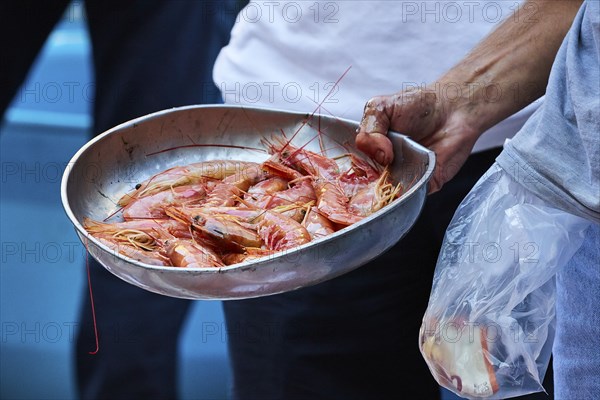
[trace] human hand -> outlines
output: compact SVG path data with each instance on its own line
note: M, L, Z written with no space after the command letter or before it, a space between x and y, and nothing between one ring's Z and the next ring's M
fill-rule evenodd
M393 95L375 97L367 102L356 139L357 147L383 165L391 164L394 156L391 143L387 137L388 129L405 134L436 152L436 167L429 185L429 193L436 192L457 173L468 157L480 132L470 123L468 114L459 106L460 102L448 101L449 96L443 96L433 90L420 89L404 91Z

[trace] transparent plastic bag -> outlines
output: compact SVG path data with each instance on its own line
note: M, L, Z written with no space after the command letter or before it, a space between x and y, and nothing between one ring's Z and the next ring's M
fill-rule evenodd
M460 205L447 230L434 275L432 291L420 331L419 346L430 369L438 383L462 397L498 399L519 396L544 390L541 384L550 359L555 326L555 273L566 264L583 243L585 229L590 225L589 221L551 207L513 179L495 163L479 181Z

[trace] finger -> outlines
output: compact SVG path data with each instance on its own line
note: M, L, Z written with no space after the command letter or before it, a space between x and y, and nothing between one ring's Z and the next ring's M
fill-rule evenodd
M370 100L366 103L362 119L360 123L356 140L357 147L382 165L390 164L394 159L392 144L386 136L390 125L390 116L392 112L386 97L377 97Z
M443 185L452 179L457 175L468 156L469 152L464 150L462 151L453 153L443 152L439 149L433 149L436 154L436 164L431 178L428 184L428 194L434 193L442 189Z
M378 133L373 133L359 132L356 138L356 144L359 149L368 155L381 165L388 165L393 162L394 156L391 142L386 135Z
M440 175L440 174L435 171L428 183L428 194L432 194L441 190L442 186L443 186L442 179Z
M365 105L359 128L361 132L372 133L378 133L386 135L389 129L391 121L392 109L388 96L378 96L380 97L375 97L369 100Z

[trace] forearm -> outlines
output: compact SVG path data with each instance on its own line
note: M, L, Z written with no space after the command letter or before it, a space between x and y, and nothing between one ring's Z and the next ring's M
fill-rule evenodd
M446 110L458 117L463 118L477 135L524 107L544 94L550 71L557 52L583 0L528 0L520 8L471 51L469 55L438 80L432 87L440 96L444 96L449 109Z
M480 135L489 128L521 109L534 100L544 94L551 68L559 48L583 0L527 0L524 5L489 35L460 62L425 90L407 90L392 95L374 97L367 102L356 139L358 148L370 155L381 164L390 164L394 157L391 143L386 136L389 129L407 134L436 153L436 169L429 183L430 192L438 191L443 184L452 178L464 163Z

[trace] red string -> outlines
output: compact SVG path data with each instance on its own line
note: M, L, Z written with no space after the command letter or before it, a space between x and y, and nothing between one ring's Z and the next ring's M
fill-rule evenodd
M95 337L96 349L93 351L87 352L91 355L94 355L98 353L99 349L99 341L97 327L96 319L94 302L91 281L91 277L89 263L89 255L87 237L85 241L86 253L86 264L88 283L89 291L91 306L93 322L94 333Z

